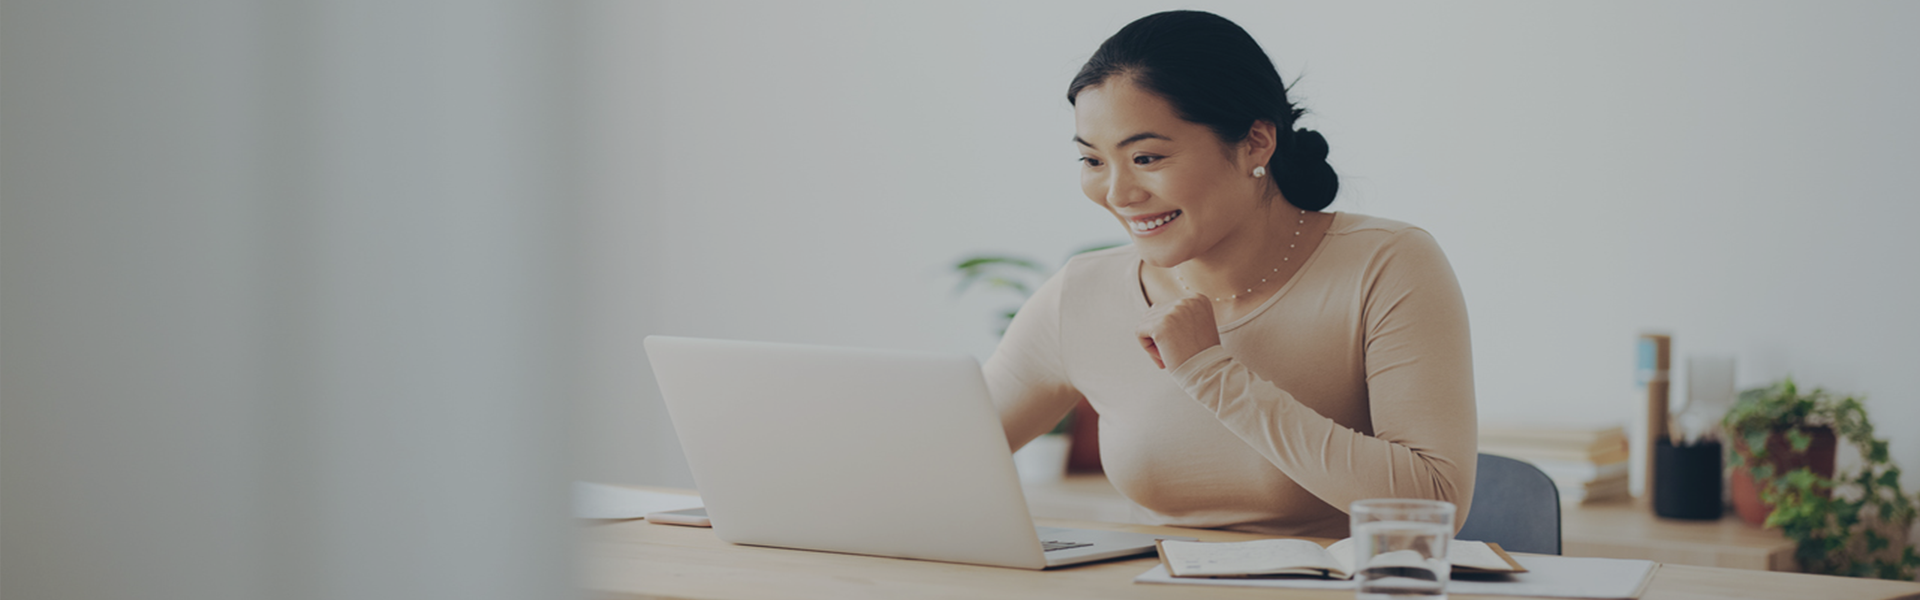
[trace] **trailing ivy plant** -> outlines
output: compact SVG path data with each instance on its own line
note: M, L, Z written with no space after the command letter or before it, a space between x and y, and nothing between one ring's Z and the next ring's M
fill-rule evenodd
M953 267L962 276L954 294L959 295L977 286L1011 292L1019 296L1022 304L1043 281L1050 275L1051 271L1032 259L1020 257L995 255L982 255L965 258ZM1002 309L998 314L1000 318L996 335L1003 335L1021 305L1016 304Z
M1790 377L1769 386L1745 390L1722 422L1728 435L1744 443L1745 452L1734 452L1729 468L1746 469L1760 489L1760 499L1774 507L1763 526L1778 529L1797 544L1796 556L1806 572L1861 577L1913 580L1920 557L1905 537L1916 516L1916 500L1900 488L1900 469L1890 461L1887 442L1874 436L1873 427L1858 397L1837 396L1819 387L1803 393ZM1806 466L1781 474L1768 458L1768 439L1777 433L1785 437L1790 453L1805 454L1813 439L1803 429L1828 427L1858 450L1865 465L1856 473L1822 477Z
M953 267L961 277L955 292L957 294L965 293L976 286L1009 291L1018 295L1022 304L1054 272L1035 260L1023 257L991 254L964 258ZM1019 304L1002 309L997 334L1003 335L1019 309ZM1101 244L1078 250L1074 255L1112 248L1120 244Z

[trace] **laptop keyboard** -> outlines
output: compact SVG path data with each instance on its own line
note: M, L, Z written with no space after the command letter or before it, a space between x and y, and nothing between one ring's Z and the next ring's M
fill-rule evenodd
M1057 541L1050 541L1042 540L1043 552L1049 552L1053 551L1091 546L1092 543Z

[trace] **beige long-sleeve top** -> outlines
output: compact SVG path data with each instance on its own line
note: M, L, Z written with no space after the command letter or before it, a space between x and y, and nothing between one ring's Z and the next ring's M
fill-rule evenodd
M1471 498L1476 464L1476 419L1467 317L1462 293L1449 263L1429 233L1401 222L1337 212L1331 228L1299 272L1262 306L1219 329L1223 342L1170 371L1157 368L1133 335L1149 307L1139 279L1141 260L1132 245L1079 255L1037 291L1016 316L984 371L1010 441L1017 448L1043 433L1084 396L1098 412L1102 463L1113 485L1136 506L1134 518L1145 523L1336 538L1348 536L1347 506L1354 500L1381 497L1441 499L1457 504L1456 526L1464 522Z

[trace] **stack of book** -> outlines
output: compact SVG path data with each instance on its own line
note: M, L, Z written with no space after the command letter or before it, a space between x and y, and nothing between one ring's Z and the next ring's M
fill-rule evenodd
M1510 457L1531 463L1542 470L1557 485L1563 506L1627 498L1629 494L1629 442L1625 429L1620 426L1578 427L1549 427L1514 425L1481 426L1479 435L1479 452Z

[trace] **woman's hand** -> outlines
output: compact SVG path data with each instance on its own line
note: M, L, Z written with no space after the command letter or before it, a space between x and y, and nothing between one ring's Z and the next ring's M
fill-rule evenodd
M1161 369L1177 368L1193 356L1221 343L1211 303L1207 298L1198 295L1160 304L1149 309L1136 332L1142 346Z

